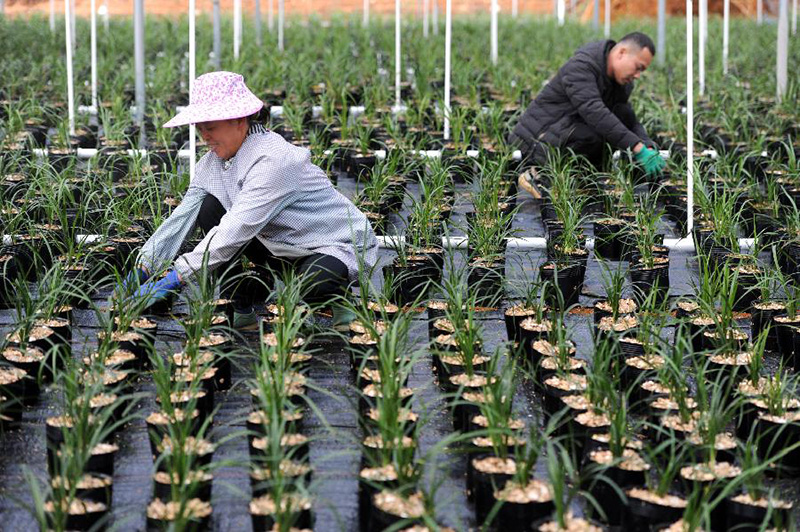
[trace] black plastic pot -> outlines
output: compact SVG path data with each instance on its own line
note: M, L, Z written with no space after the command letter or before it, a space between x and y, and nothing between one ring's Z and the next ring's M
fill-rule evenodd
M764 529L764 524L768 528L774 526L780 529L792 530L792 517L791 510L783 508L769 508L770 518L767 518L768 512L767 508L735 501L733 497L728 497L721 506L725 509L726 525L725 530L734 530L744 532L756 532Z
M630 274L635 296L640 302L646 298L648 294L653 291L657 292L656 300L660 303L664 302L667 296L670 284L669 275L669 263L651 268L645 268L640 265L635 265L630 268Z
M623 530L634 532L649 532L654 529L655 525L666 523L672 523L681 518L684 512L684 508L679 508L670 506L666 506L637 498L628 495L628 511L624 514L623 521Z
M608 260L618 261L622 259L623 244L621 236L623 230L625 226L620 222L616 222L602 223L596 220L594 223L594 251L595 255Z
M751 316L751 335L753 339L757 339L764 330L769 326L765 347L767 351L775 352L779 350L776 325L773 321L773 317L785 312L785 308L779 309L775 309L761 308L767 303L757 300L752 303L750 310ZM783 305L781 301L773 301L776 303Z
M470 264L468 279L468 285L470 292L476 294L476 300L479 305L490 306L494 306L502 297L503 281L505 274L504 263L485 264Z
M540 280L548 282L545 294L545 299L550 306L555 307L560 306L559 299L563 302L563 308L565 309L578 303L579 297L583 286L585 270L578 263L546 263L540 266Z

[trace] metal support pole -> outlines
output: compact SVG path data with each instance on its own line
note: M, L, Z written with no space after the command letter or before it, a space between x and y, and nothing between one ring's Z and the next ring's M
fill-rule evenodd
M369 11L369 0L363 0L362 21L362 27L366 28L368 26L369 22L369 16L370 18Z
M432 3L433 4L432 8L433 12L432 13L433 32L434 36L439 34L439 22L438 24L439 16L439 0L433 0Z
M196 73L196 43L195 39L196 29L196 0L189 0L189 74L188 72L189 84L188 82L190 98ZM192 123L189 127L189 166L190 182L193 181L195 175L196 153L196 126Z
M666 61L666 0L658 0L658 27L657 42L658 64L663 66Z
M241 0L234 0L233 29L233 43L234 59L238 60L240 52L242 26L242 15Z
M274 0L269 0L268 7L268 28L269 32L273 32L274 30Z
M213 0L213 8L212 12L213 22L213 45L214 65L216 70L221 70L221 23L220 0Z
M401 104L401 0L395 0L395 106L399 111Z
M71 11L70 17L71 25L72 42L73 54L74 54L76 46L76 17L75 0L69 0L71 5L70 7Z
M604 32L605 39L609 39L611 35L611 0L605 0L605 9Z
M70 135L74 135L75 130L74 86L73 73L72 27L70 22L71 20L71 3L65 0L65 43L66 51L67 85L68 125Z
M798 0L793 0L792 17L792 35L796 35L798 27Z
M687 141L687 233L691 233L693 226L694 192L694 104L694 82L693 71L694 67L693 62L694 49L693 26L693 0L687 0L686 23L686 44L687 56L686 61L687 111L686 109L687 121L687 129L686 129Z
M256 42L259 49L262 45L262 24L261 13L260 0L255 0L255 22Z
M599 31L600 9L600 0L594 0L593 16L592 21L592 26L594 31Z
M511 7L511 13L513 18L517 18L519 13L519 0L512 0Z
M723 67L723 73L726 77L729 72L729 55L730 17L730 0L724 0L723 19L723 51L722 55Z
M445 68L444 91L444 126L443 137L445 141L450 139L450 110L451 59L452 23L452 0L446 0L445 29Z
M109 23L110 13L108 4L108 0L104 0L104 30L107 35L109 32Z
M427 39L429 36L430 30L429 25L430 27L430 0L423 0L423 37Z
M786 92L788 84L788 56L789 34L789 11L788 0L780 0L779 4L778 27L777 52L777 67L776 71L777 85L777 97L779 101L782 100Z
M757 0L757 22L760 26L763 22L763 0Z
M565 0L557 0L557 13L558 25L562 27L565 23L566 17L566 5Z
M90 30L91 48L91 105L96 113L98 109L98 101L97 86L98 82L97 77L97 39L96 0L91 0L90 5L91 11L90 22L91 26Z
M490 57L493 65L497 65L498 57L498 14L499 8L497 0L492 0L490 6L491 13L490 16Z
M144 122L145 110L145 44L144 39L145 31L144 0L135 0L134 7L134 28L135 38L134 48L135 58L135 96L136 106L135 121L140 129L140 148L144 148L145 128Z
M278 0L278 47L279 51L284 51L284 34L285 0Z
M708 24L707 9L707 0L699 0L699 59L698 63L699 73L699 92L700 96L705 95L706 83L706 51Z
M50 0L49 5L50 7L49 24L51 32L55 32L55 0Z

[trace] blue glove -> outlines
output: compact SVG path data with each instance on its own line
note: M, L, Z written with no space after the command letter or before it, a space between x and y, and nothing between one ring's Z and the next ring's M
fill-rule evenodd
M122 294L129 294L134 289L138 287L149 279L150 275L148 271L141 267L137 267L132 271L128 273L121 286Z
M181 288L182 282L178 273L174 270L170 270L164 277L158 280L148 282L139 287L133 295L128 300L129 303L138 301L144 299L144 303L143 308L147 308L157 303L167 299Z
M646 175L650 176L659 174L664 168L666 164L658 151L644 146L635 156L636 161L644 170Z

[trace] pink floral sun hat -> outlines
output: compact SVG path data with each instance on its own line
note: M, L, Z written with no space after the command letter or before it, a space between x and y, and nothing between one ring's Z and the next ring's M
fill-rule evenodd
M264 105L262 101L250 91L244 82L243 76L232 72L220 71L205 74L197 78L193 85L189 105L162 127L169 128L204 122L240 118L252 115L260 111Z

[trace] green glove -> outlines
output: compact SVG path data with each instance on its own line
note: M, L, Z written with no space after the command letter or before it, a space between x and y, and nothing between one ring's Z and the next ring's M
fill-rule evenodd
M636 161L644 170L646 175L650 176L658 174L663 170L666 164L658 151L644 146L635 156Z

